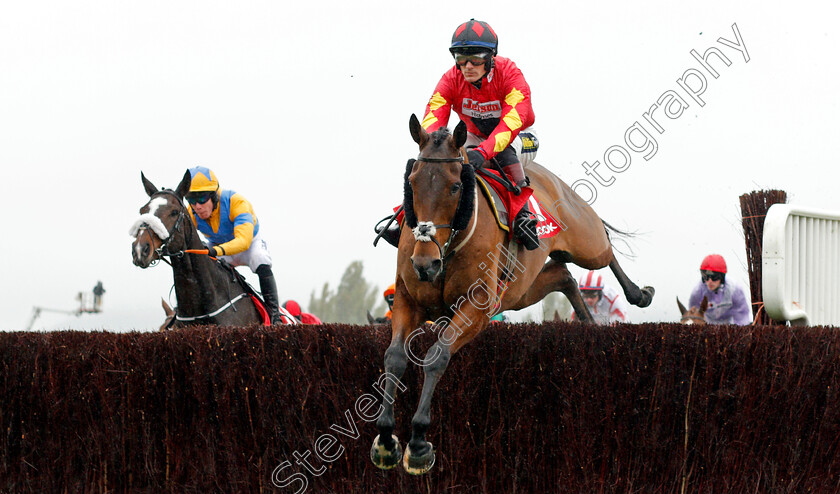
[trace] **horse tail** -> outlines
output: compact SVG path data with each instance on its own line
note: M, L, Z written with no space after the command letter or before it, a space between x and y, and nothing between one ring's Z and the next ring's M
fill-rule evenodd
M635 232L630 232L618 229L602 219L603 224L611 245L612 245L614 250L628 258L635 258L636 256L631 245L630 244L629 239L633 239L639 235ZM627 249L627 252L617 248L612 235L611 236L611 231L617 239L621 241Z

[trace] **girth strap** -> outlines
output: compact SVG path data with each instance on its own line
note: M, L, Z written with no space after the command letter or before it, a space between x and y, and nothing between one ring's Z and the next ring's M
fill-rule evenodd
M176 314L176 320L186 322L194 321L200 319L210 318L216 316L230 307L237 301L242 298L249 294L243 292L237 296L232 299L214 312L208 314L197 316L188 316L184 317Z

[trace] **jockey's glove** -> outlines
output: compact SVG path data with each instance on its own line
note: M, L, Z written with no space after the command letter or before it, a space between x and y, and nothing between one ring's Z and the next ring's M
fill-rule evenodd
M208 247L208 255L212 257L220 257L219 251L218 250L216 246L211 246L213 247Z
M469 164L470 164L477 168L481 166L484 163L485 159L482 153L474 149L467 152L467 157Z

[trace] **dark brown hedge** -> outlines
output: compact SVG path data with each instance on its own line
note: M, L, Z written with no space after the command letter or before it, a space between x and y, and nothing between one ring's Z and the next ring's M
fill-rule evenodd
M199 328L163 333L0 333L0 492L332 492L336 493L455 492L616 492L663 493L840 492L840 337L834 328L816 328L631 325L607 328L553 322L541 325L500 325L486 331L454 358L436 393L429 437L438 451L437 463L429 475L412 477L399 470L380 472L367 456L376 428L361 418L354 405L365 393L377 396L374 383L383 373L383 354L390 336L387 328L334 325L298 328ZM397 398L398 436L406 442L423 375L411 366L401 380L409 388ZM337 457L331 464L316 458L314 442L327 432L339 441L326 451ZM315 475L296 462L295 453L307 456ZM292 465L275 472L285 460Z

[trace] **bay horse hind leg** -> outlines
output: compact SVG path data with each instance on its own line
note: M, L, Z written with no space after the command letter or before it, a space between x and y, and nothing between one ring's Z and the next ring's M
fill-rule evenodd
M403 293L403 297L395 298L392 322L392 338L389 346L385 353L384 362L385 372L380 379L385 381L383 393L382 410L376 424L379 433L373 442L370 454L371 461L380 469L389 470L397 466L404 455L398 438L393 432L395 427L394 406L397 386L405 371L407 364L407 357L405 348L406 336L420 323L421 318L413 304L407 303ZM398 283L398 290L405 290L404 284ZM407 304L409 309L404 308Z
M612 259L609 264L610 269L616 277L624 292L626 298L629 303L642 308L647 307L651 304L655 291L654 287L648 286L640 288L626 275L613 254Z
M551 259L546 263L528 290L510 310L519 310L530 306L542 300L551 292L559 291L564 294L571 304L575 312L578 321L594 323L594 320L580 294L577 281L568 269L566 264L567 254L560 251L550 253Z

